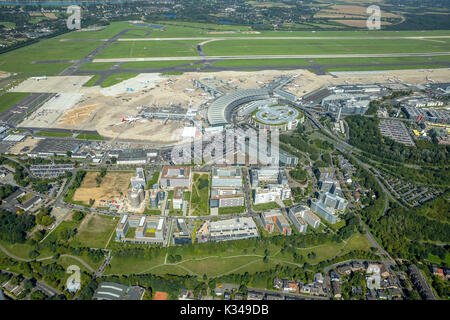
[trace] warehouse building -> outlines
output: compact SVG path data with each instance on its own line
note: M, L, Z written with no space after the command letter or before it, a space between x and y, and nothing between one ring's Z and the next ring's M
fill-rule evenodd
M59 139L48 138L44 139L41 139L29 154L30 157L48 157L56 155L59 156L67 156L67 152L73 153L77 153L82 146L86 144L86 142L80 142L79 140L71 139Z
M145 150L139 149L128 149L124 150L120 150L118 153L117 162L118 165L145 165L147 162L147 153Z
M32 165L30 166L30 170L33 175L37 177L50 179L58 177L66 174L67 171L72 171L74 168L73 164L49 164L47 165Z

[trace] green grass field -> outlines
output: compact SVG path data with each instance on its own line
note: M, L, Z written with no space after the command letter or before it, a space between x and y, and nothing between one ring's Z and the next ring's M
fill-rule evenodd
M206 274L211 277L217 276L228 273L238 273L242 274L246 272L251 273L268 270L277 264L294 266L299 264L294 262L292 254L280 254L281 247L271 244L267 247L248 248L246 253L230 244L227 249L213 254L192 254L187 251L178 252L182 255L182 260L174 265L164 265L164 256L159 257L151 260L132 257L128 258L114 257L111 262L111 270L107 271L107 274L153 273L158 274L178 274L182 275L192 273L200 275ZM354 233L345 243L327 243L320 245L303 248L298 248L298 253L302 254L308 263L313 264L341 255L345 254L353 250L369 250L370 244L364 236L358 233ZM269 262L265 264L262 260L265 249L269 249ZM308 258L308 253L313 252L317 255L313 258Z
M32 61L47 60L66 60L81 59L96 48L102 44L102 42L61 42L55 39L45 39L33 44L0 55L0 70L11 72L21 72L29 74L41 74L50 75L59 73L70 65L70 63L57 63L33 64Z
M29 93L24 93L8 92L1 95L0 96L0 114L6 111L12 107L14 105L29 95Z
M87 82L82 85L85 87L90 87L94 86L97 81L101 78L101 75L97 74L97 75L92 76Z
M123 73L119 74L115 74L108 77L101 83L101 87L103 88L107 87L112 86L123 81L137 76L139 74L137 73Z
M209 215L209 174L202 174L202 175L195 173L192 184L192 190L191 195L190 206L193 211L192 215L198 216L205 215Z
M136 41L114 42L97 56L98 59L105 58L128 58L151 57L174 57L193 56L197 56L198 54L195 47L198 41L175 41L169 40L167 41Z
M345 39L327 40L321 39L299 40L295 39L279 40L256 39L254 40L225 40L206 43L203 47L205 54L213 56L220 55L278 55L301 54L354 54L363 53L370 54L393 53L432 52L444 52L450 50L450 44L449 39L441 39L443 42L436 42L408 39L385 40L379 39Z
M213 66L218 67L269 67L290 66L308 66L311 64L307 60L303 59L233 59L231 60L224 60L213 63Z
M77 139L94 140L103 140L103 139L100 135L88 134L80 134L76 136Z
M83 220L78 230L78 234L71 240L71 246L77 246L95 248L104 248L113 233L118 222L118 220L113 220L113 217L108 216L94 215L90 214L85 217L86 221ZM114 240L114 234L113 237Z
M120 68L123 69L155 69L173 67L179 66L185 64L191 63L194 61L184 60L181 60L177 61L153 61L133 62L129 62L121 64Z
M43 131L41 131L37 133L34 135L39 136L57 137L69 137L73 135L71 133L61 132Z
M427 64L425 65L408 65L402 66L398 65L388 66L359 66L351 67L353 66L345 67L339 67L325 68L326 71L330 72L334 72L357 71L371 71L394 70L417 69L425 69L442 68L446 68L446 66L433 64Z

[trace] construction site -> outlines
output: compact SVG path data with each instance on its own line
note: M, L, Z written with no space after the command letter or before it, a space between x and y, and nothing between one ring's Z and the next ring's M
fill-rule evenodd
M205 128L211 125L208 120L208 108L216 99L244 90L268 88L271 86L284 87L279 94L287 99L299 99L313 91L323 87L348 84L389 83L425 84L431 81L444 82L448 80L448 73L446 69L348 72L340 72L323 75L317 75L304 69L288 71L269 70L252 72L226 71L212 73L188 72L181 75L164 75L153 73L142 73L135 77L106 88L98 86L86 87L82 85L89 81L90 76L62 76L29 78L10 90L11 92L48 93L54 94L36 109L28 114L18 126L24 128L48 128L76 130L96 130L105 140L122 141L132 141L165 145L183 143L188 137L184 134L186 127L199 126ZM289 82L280 84L276 82L289 78Z

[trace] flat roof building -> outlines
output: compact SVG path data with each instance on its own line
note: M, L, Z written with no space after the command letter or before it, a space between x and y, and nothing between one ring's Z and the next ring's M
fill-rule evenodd
M200 228L198 234L204 238L210 241L221 241L236 240L257 237L259 236L257 228L255 223L252 218L246 217L242 217L240 218L236 218L224 220L216 221L206 221L204 225Z
M189 188L191 181L191 168L188 166L165 166L162 170L160 179L160 183L161 187L165 188L184 187Z
M238 167L228 167L222 168L214 167L212 170L212 182L211 187L242 187L243 184L242 179L241 169Z

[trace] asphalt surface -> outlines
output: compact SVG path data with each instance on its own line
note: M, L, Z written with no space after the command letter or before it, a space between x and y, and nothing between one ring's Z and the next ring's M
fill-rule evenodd
M190 60L218 60L247 59L297 59L332 58L365 58L388 57L410 57L433 56L437 56L450 55L450 52L433 52L431 53L396 53L374 54L331 54L287 55L244 55L212 56L199 56L177 57L153 57L131 58L112 58L94 59L93 62L129 62L152 61L167 61Z

